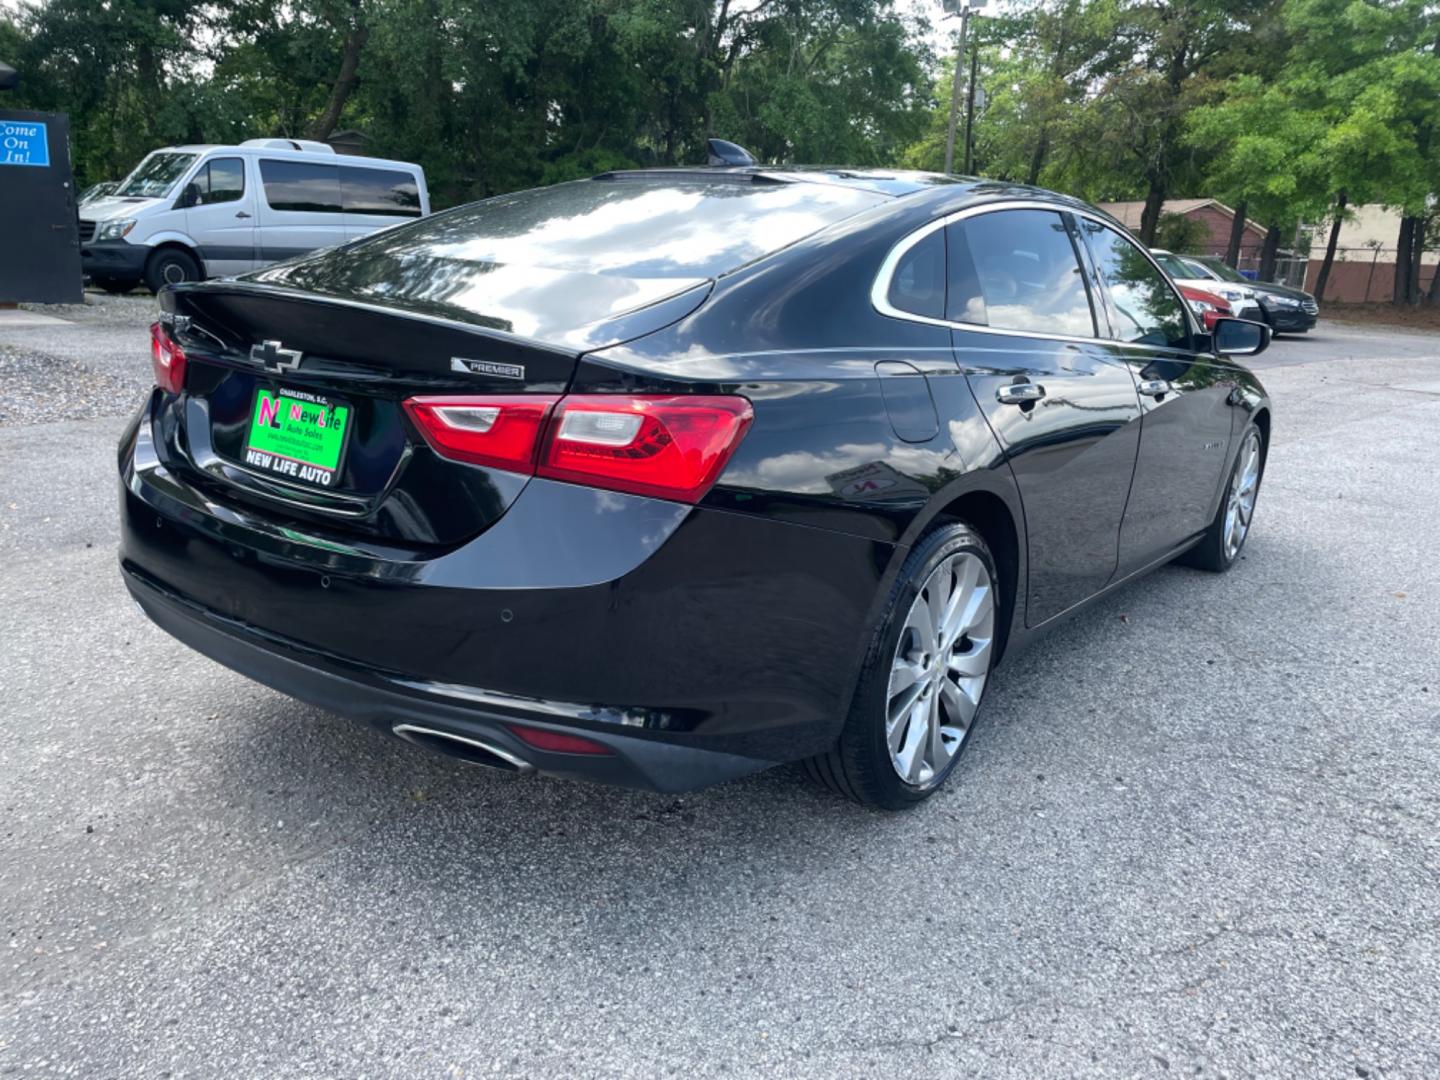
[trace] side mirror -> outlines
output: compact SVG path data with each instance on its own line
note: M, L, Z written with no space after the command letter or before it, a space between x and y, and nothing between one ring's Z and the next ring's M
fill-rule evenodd
M201 201L201 191L199 185L193 181L186 184L176 204L175 209L184 209L199 205Z
M20 79L19 74L14 68L9 65L4 63L0 63L0 90L10 90L14 89L18 86Z
M1216 352L1222 356L1235 357L1256 355L1264 351L1270 343L1271 333L1269 326L1254 321L1223 317L1215 321L1212 333Z

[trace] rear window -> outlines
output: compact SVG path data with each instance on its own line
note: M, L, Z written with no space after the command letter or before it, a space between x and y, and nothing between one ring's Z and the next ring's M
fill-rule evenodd
M1193 279L1196 275L1192 267L1184 260L1170 253L1151 251L1152 255L1156 261L1173 279ZM1201 274L1202 277L1209 276Z
M886 200L883 194L832 185L804 183L745 183L646 178L578 181L493 198L373 237L353 249L400 258L429 258L490 265L506 264L625 278L706 278L719 276L782 248L829 225Z
M340 167L342 205L345 213L372 215L415 217L422 216L418 185L414 176L404 171L390 169L353 167Z

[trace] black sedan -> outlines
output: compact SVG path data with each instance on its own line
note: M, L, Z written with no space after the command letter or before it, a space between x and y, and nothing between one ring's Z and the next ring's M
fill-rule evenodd
M723 167L625 172L494 198L240 278L167 289L152 339L156 386L125 431L119 453L123 579L149 617L184 643L263 684L477 764L678 791L800 759L816 778L858 801L894 808L922 801L955 769L995 664L1104 593L1174 558L1217 572L1236 562L1251 525L1271 431L1271 406L1258 380L1232 357L1265 348L1267 328L1230 319L1203 333L1167 277L1117 223L1081 202L1028 187L868 170Z
M1313 328L1318 321L1319 305L1314 296L1302 290L1277 283L1254 281L1245 277L1216 256L1186 256L1185 261L1193 265L1202 277L1217 281L1242 283L1254 290L1261 307L1262 317L1275 333L1303 333Z

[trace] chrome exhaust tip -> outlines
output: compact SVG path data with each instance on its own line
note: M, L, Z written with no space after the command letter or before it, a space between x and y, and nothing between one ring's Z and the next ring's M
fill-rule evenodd
M392 726L392 733L407 741L471 764L521 775L535 773L534 765L508 751L475 737L409 723L398 723Z

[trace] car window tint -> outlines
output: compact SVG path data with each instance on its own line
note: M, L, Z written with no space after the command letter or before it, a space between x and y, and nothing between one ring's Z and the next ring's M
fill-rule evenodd
M399 170L351 167L340 167L342 204L345 213L408 217L421 217L421 209L418 185L413 175Z
M334 213L341 213L339 170L337 166L316 163L262 160L260 166L266 201L271 208L277 210Z
M984 325L988 322L985 302L974 260L970 249L964 221L947 227L947 256L948 278L946 316L948 320Z
M1060 213L1040 210L1014 210L982 214L951 225L952 255L960 268L951 275L955 292L948 305L955 321L983 322L992 327L1050 334L1095 337L1095 326L1079 260Z
M244 192L244 169L243 160L238 158L219 158L209 162L194 179L200 188L199 203L212 204L236 201L242 197Z
M1181 349L1190 347L1189 327L1179 296L1138 246L1111 228L1090 219L1081 219L1081 226L1101 277L1107 288L1113 335L1120 340L1140 344Z
M945 307L945 241L943 231L937 229L909 248L898 262L890 282L888 300L895 309L935 319L943 318Z

